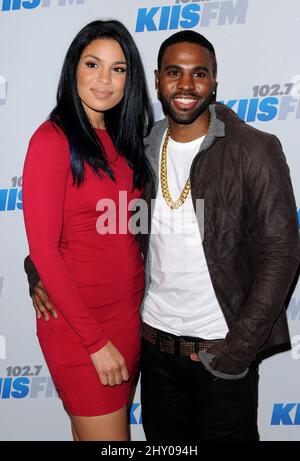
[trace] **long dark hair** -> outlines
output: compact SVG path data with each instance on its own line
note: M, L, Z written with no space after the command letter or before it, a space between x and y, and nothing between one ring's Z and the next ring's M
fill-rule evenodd
M96 39L112 39L117 41L123 50L127 64L126 78L124 96L119 104L105 113L104 117L106 128L120 154L124 156L133 171L133 187L141 188L146 178L146 162L144 154L143 137L148 134L153 124L152 106L148 94L143 66L137 47L131 35L124 25L116 20L97 20L88 24L79 32L70 45L64 61L57 92L57 103L50 115L50 120L58 125L69 139L71 166L74 184L80 185L84 178L84 162L90 165L100 177L103 172L107 174L114 180L113 173L107 162L102 144L89 121L78 94L76 74L79 61L84 48Z

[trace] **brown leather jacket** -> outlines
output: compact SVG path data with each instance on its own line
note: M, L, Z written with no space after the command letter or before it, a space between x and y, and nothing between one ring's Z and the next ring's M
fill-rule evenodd
M258 130L244 123L232 110L221 104L210 105L211 118L210 129L191 167L191 192L195 210L197 199L204 199L204 212L203 247L215 293L230 331L221 346L213 351L216 356L211 368L224 373L237 374L244 370L264 352L275 346L289 345L289 335L284 303L299 264L300 257L297 215L289 171L280 143L275 136ZM144 191L144 197L148 203L156 197L158 182L159 160L162 138L168 123L163 120L155 125L145 142L146 154L150 169L150 176ZM149 232L139 235L146 271L146 291L150 281L148 254ZM25 268L32 289L40 278L30 260L26 257ZM149 226L151 229L151 207L149 206ZM201 214L196 213L202 230Z
M300 260L300 251L297 212L288 167L279 141L275 136L258 130L248 125L226 106L217 103L210 106L211 125L200 151L192 163L190 174L192 198L200 230L204 228L202 234L204 251L214 290L228 326L229 331L223 344L214 348L216 357L211 368L229 374L241 373L264 351L285 344L289 345L289 335L284 305L287 294L292 283ZM155 198L158 185L159 159L162 139L168 122L163 120L156 123L146 141L146 154L152 174L145 188L144 197L148 203ZM148 254L149 233L139 236L146 266L146 291L150 281ZM204 199L204 227L200 215L196 211L196 199ZM148 217L151 229L151 212Z

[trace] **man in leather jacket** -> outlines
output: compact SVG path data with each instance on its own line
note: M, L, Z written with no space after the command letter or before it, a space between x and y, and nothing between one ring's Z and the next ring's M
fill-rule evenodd
M284 304L299 263L299 243L296 207L288 168L280 143L276 137L249 126L227 107L215 102L217 65L214 48L202 35L192 31L184 31L171 35L160 47L156 76L156 86L166 117L155 125L145 142L145 150L149 166L149 177L143 194L148 206L149 231L139 234L145 264L146 286L142 309L141 387L143 424L147 440L175 441L202 440L254 441L259 439L257 426L258 362L262 357L289 345L289 335ZM30 279L31 291L38 316L48 316L47 310L56 316L31 261L27 259L25 266Z

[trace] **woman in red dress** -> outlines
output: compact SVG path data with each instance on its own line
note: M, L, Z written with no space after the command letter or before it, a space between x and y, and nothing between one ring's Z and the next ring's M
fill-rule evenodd
M58 319L49 318L48 322L37 321L37 335L56 388L71 419L74 440L128 440L127 404L134 385L139 362L140 326L139 308L144 286L143 265L139 245L134 235L124 228L130 218L130 211L119 210L119 196L126 194L127 203L140 197L146 174L146 166L143 149L144 125L153 121L141 60L134 41L125 27L117 21L95 21L82 29L72 42L65 58L57 94L57 103L48 120L41 125L31 138L24 166L23 181L24 216L31 258L49 295L49 299L58 312ZM109 232L99 232L99 220L108 200L115 205L114 223Z

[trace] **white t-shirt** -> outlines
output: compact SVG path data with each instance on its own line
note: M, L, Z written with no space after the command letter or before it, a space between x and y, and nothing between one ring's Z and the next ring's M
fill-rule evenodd
M153 215L149 249L150 277L150 287L144 302L143 321L156 328L176 335L198 337L206 339L213 339L224 338L229 330L214 292L203 249L197 220L190 193L184 203L180 208L173 210L167 205L162 195L160 182ZM192 162L199 150L204 136L191 142L181 143L169 139L167 154L168 185L172 199L176 201L179 197L189 176Z

